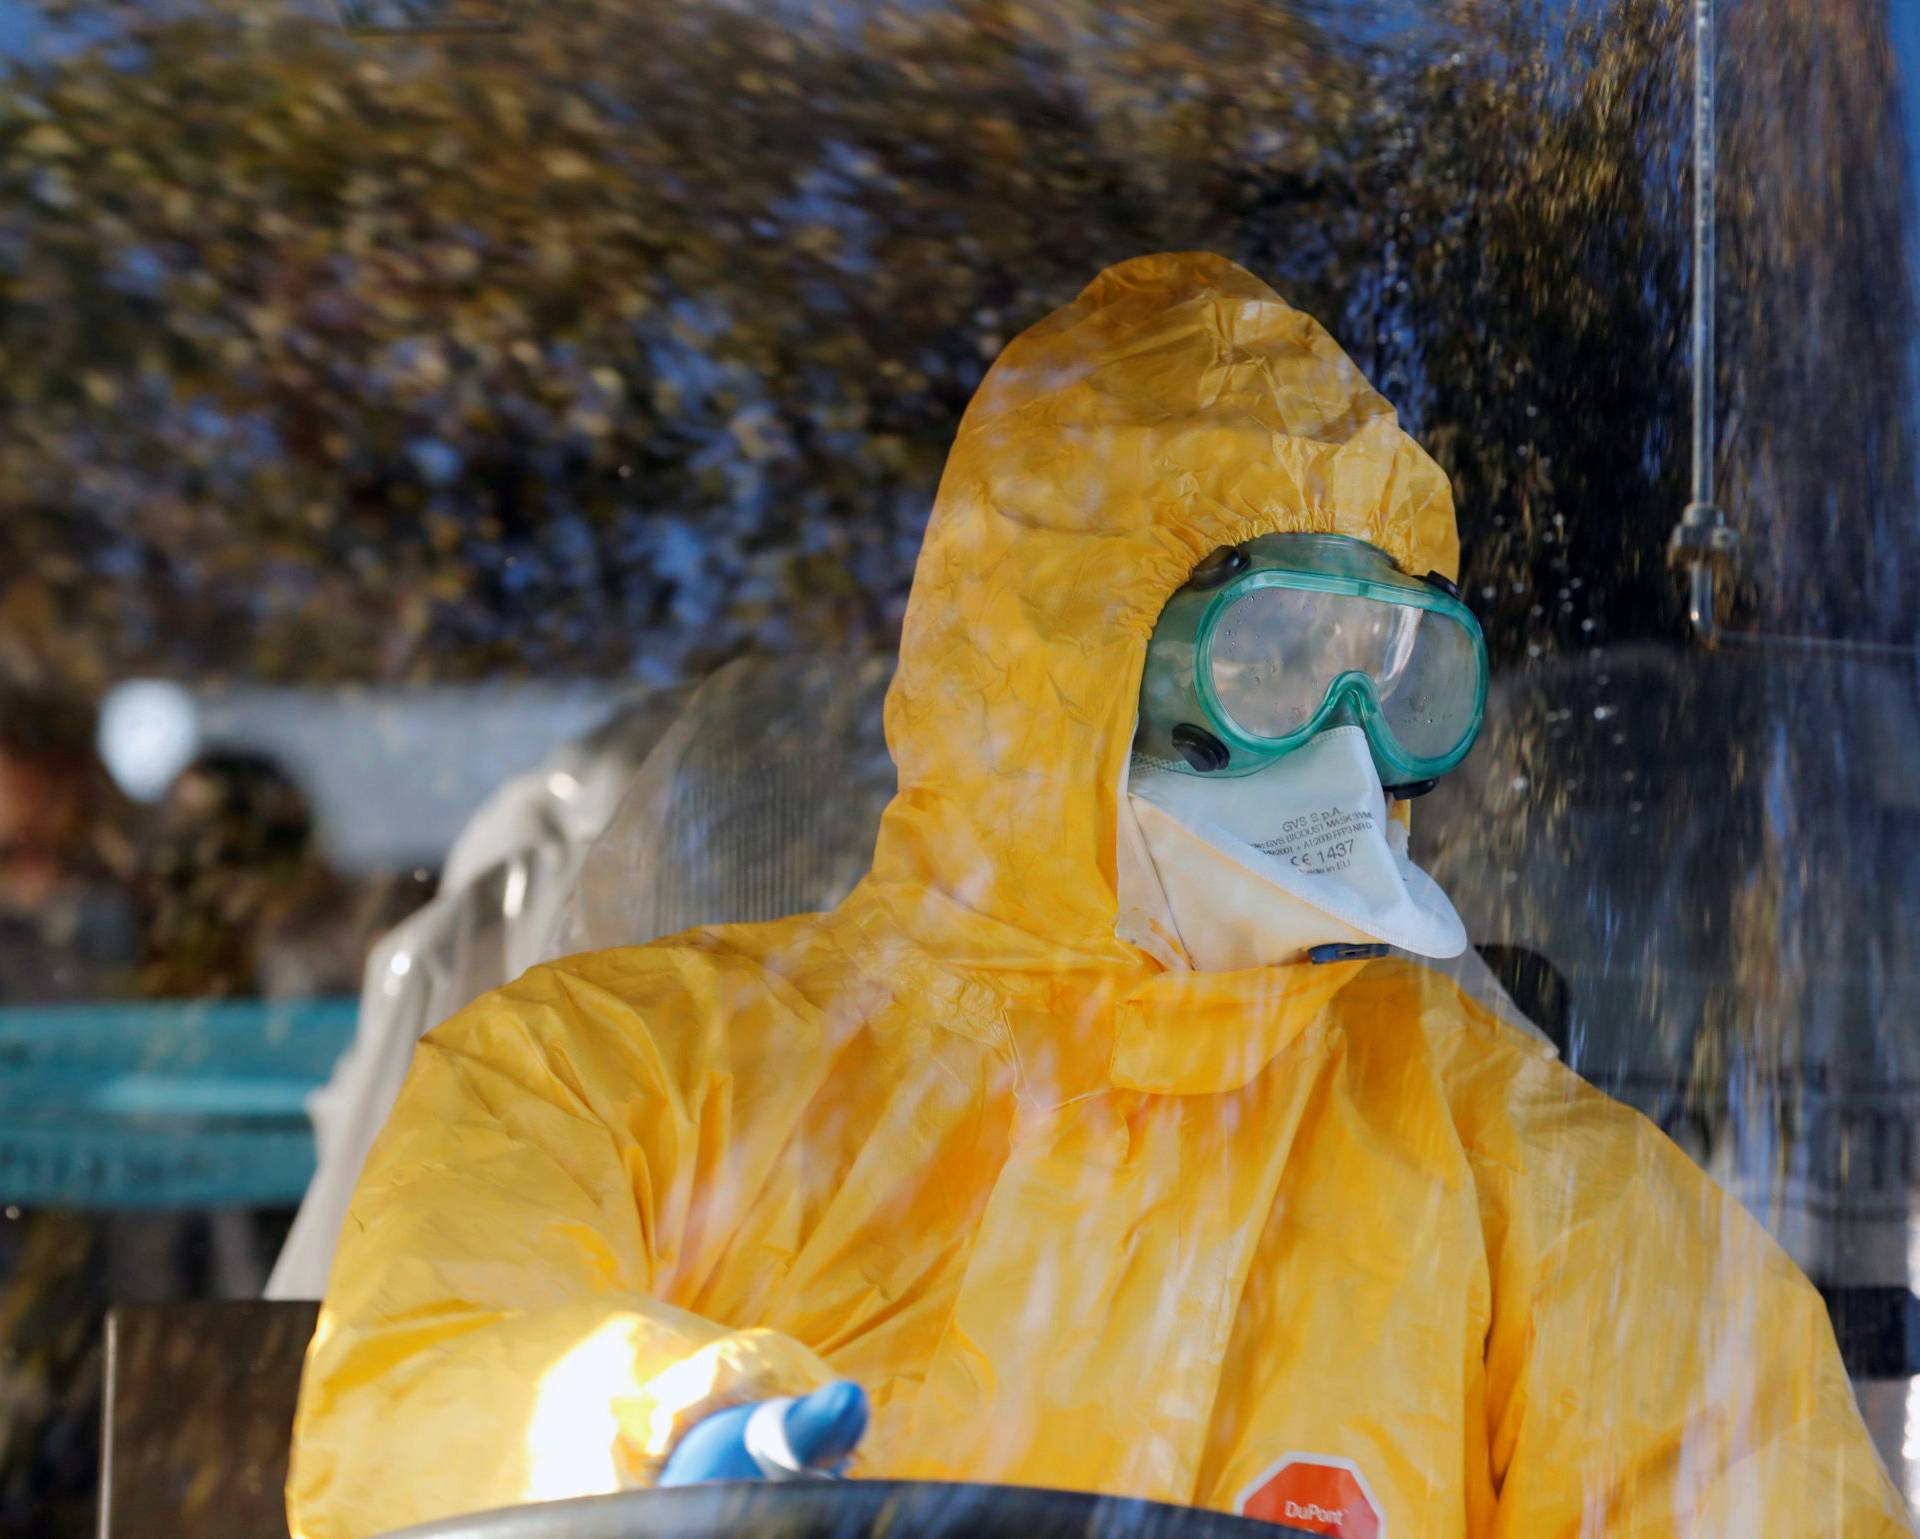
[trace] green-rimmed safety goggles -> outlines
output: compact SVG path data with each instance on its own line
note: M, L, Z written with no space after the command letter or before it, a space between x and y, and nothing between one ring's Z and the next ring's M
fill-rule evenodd
M1136 746L1142 753L1201 774L1243 775L1274 763L1331 725L1354 724L1365 730L1383 786L1411 793L1459 764L1481 727L1488 682L1488 658L1480 626L1451 583L1437 574L1410 578L1382 550L1354 537L1284 532L1213 552L1166 603L1149 641Z

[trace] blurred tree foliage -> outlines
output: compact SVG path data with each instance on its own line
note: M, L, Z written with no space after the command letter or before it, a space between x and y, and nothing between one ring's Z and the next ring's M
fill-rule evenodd
M63 0L39 57L12 64L0 101L0 670L91 689L130 670L319 681L533 672L683 674L740 651L891 639L952 425L996 348L1111 261L1146 250L1206 245L1245 261L1331 325L1455 475L1473 585L1504 656L1676 627L1663 540L1685 497L1687 27L1676 0L1610 0L1569 15L1520 0L1412 0L1385 16L1295 0L1082 0L756 6L712 0L549 0L506 37L402 39L345 36L325 6ZM1817 397L1818 431L1772 423L1753 458L1779 528L1886 523L1906 497L1905 348L1886 348L1862 381L1860 327L1905 327L1905 294L1848 300L1849 254L1885 265L1906 206L1881 0L1767 0L1744 9L1733 162L1774 172L1728 177L1729 399L1744 423ZM1828 471L1834 437L1854 435L1872 462L1839 497ZM1873 109L1842 105L1865 69L1888 83ZM1786 145L1804 100L1821 104L1818 135ZM1805 308L1852 316L1808 346Z

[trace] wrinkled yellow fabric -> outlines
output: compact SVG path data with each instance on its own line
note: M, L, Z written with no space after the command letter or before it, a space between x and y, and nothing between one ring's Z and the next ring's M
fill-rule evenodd
M1449 487L1324 331L1220 258L1170 255L1120 265L1005 350L963 420L924 543L886 719L900 780L867 881L833 914L706 931L542 966L430 1034L355 1197L303 1385L288 1496L296 1536L343 1539L460 1511L645 1482L688 1420L718 1405L852 1376L876 1403L858 1474L1046 1484L1231 1509L1287 1453L1346 1460L1363 1474L1393 1536L1882 1536L1908 1532L1859 1419L1820 1300L1777 1248L1663 1137L1430 973L1400 962L1169 972L1115 936L1115 826L1147 634L1165 598L1209 549L1272 529L1334 530L1368 538L1414 572L1456 568Z

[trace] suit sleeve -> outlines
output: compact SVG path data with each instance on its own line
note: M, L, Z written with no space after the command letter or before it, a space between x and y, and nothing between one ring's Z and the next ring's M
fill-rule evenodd
M674 1305L726 1237L729 1215L782 1142L775 1095L752 1135L730 1125L737 1100L770 1074L804 1094L805 1030L788 1027L798 1051L748 1051L744 1070L730 1060L727 1034L695 1008L673 1035L648 1033L623 992L550 967L479 1001L422 1041L393 1115L374 1146L350 1208L302 1382L287 1491L294 1539L359 1539L417 1522L483 1508L598 1493L649 1483L683 1428L710 1411L767 1395L806 1392L833 1377L825 1362L798 1342L775 1331L735 1328Z
M1489 1436L1499 1538L1692 1539L1891 1539L1913 1531L1860 1418L1823 1302L1801 1273L1758 1224L1649 1123L1580 1082L1558 1065L1536 1061L1519 1077L1519 1130L1489 1166L1489 1231L1495 1302L1487 1353Z

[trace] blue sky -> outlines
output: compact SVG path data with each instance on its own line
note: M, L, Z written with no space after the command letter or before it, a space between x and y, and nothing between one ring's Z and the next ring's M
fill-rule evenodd
M1909 181L1915 184L1915 159L1912 153L1913 147L1920 142L1920 0L1889 0L1890 28L1894 50L1898 59L1903 90L1903 112L1909 149ZM1916 195L1920 197L1920 183L1916 183Z
M14 54L21 50L31 35L35 19L33 7L22 0L0 0L0 55Z

